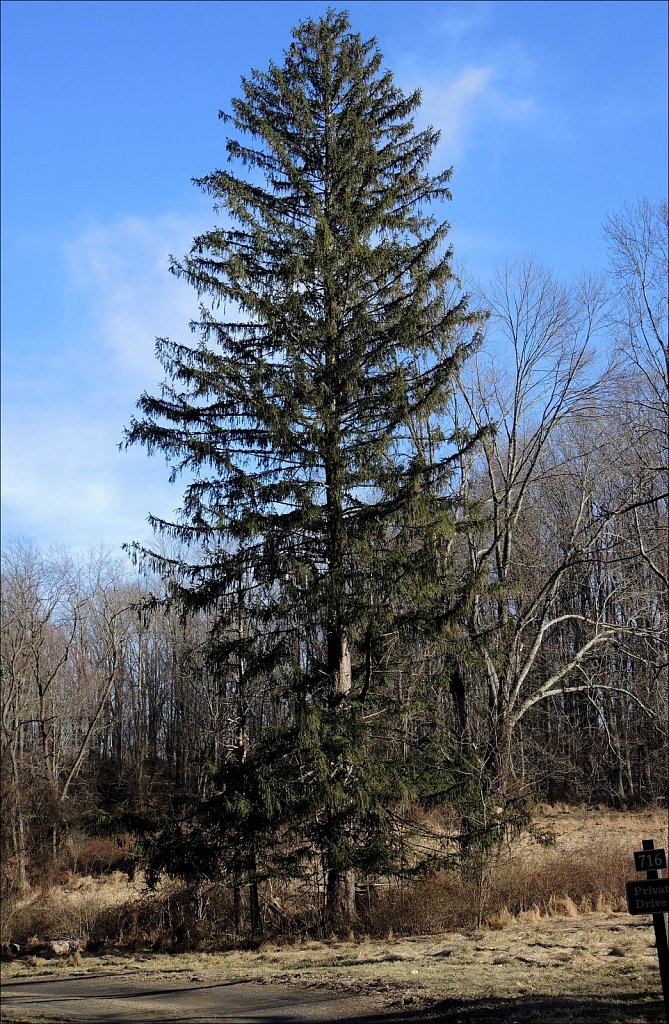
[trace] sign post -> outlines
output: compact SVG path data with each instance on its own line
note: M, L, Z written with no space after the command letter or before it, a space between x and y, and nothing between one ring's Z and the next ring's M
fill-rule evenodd
M667 911L669 911L669 878L661 878L660 871L667 868L666 855L664 849L655 849L653 839L643 839L643 850L634 853L635 867L638 872L646 871L646 881L628 882L626 888L628 909L631 914L652 914L665 1010L669 1022L669 936L667 926Z

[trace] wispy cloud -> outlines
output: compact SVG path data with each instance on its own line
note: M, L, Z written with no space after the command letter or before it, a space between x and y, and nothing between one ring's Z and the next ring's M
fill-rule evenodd
M198 313L193 291L167 272L167 253L178 255L188 250L196 229L185 219L170 217L147 219L128 217L107 225L91 225L65 244L72 307L76 310L65 336L55 343L61 353L72 352L78 363L75 385L63 371L55 388L41 390L43 401L27 407L18 395L34 370L20 362L13 368L16 384L14 399L9 382L3 415L3 530L47 537L50 543L79 547L104 542L114 546L149 535L146 518L149 513L170 515L180 499L180 491L167 483L168 470L160 459L149 460L140 449L121 454L117 448L140 391L154 389L163 375L154 355L154 337L164 335L187 339L189 320Z
M429 12L429 36L410 34L396 41L392 61L398 81L408 92L420 86L423 105L416 118L420 127L429 124L441 131L439 161L462 163L481 139L521 126L540 128L541 65L536 54L509 24L503 13L503 5L486 2L460 2L455 0L446 4L424 5Z
M506 127L512 124L530 124L537 116L537 104L533 96L521 94L506 81L504 73L493 65L472 65L461 70L453 77L436 76L423 81L421 86L423 101L420 116L421 123L433 125L441 131L440 149L450 161L461 160L483 125L494 119L499 127Z
M73 404L69 409L45 409L5 426L3 442L3 533L41 536L51 543L76 548L94 546L102 542L117 547L127 541L146 538L150 533L146 520L148 512L169 513L178 502L178 493L167 485L165 468L157 462L149 466L142 453L120 454L115 443L120 433L119 424L114 414L93 420Z
M177 333L180 338L188 333L188 323L197 313L197 305L192 288L168 273L168 254L179 256L188 249L197 230L202 227L182 218L165 216L155 219L128 217L107 225L91 225L68 243L65 250L73 284L81 296L86 296L94 326L106 347L116 368L136 377L155 379L156 373L154 337Z
M449 3L438 2L432 5L430 22L432 33L445 43L460 45L474 38L480 39L481 33L487 29L495 18L495 4L489 0L449 0Z

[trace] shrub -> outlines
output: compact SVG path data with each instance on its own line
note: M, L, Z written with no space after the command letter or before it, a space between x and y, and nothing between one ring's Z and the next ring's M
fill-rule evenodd
M577 853L568 854L549 851L538 852L535 860L520 861L516 858L504 862L499 866L488 895L488 912L498 912L503 905L513 914L523 913L535 905L542 914L556 913L556 900L569 900L581 911L604 909L623 910L625 905L625 883L630 877L630 856L628 847L620 842L606 847L583 848Z
M546 916L574 916L581 912L624 909L625 884L630 874L628 846L620 843L566 854L543 849L490 860L488 864L483 907L477 902L470 878L454 869L416 880L371 880L357 888L358 929L372 937L425 934L474 928L482 920L495 929L506 928L514 918L534 925ZM83 881L77 900L65 899L61 889L43 890L26 900L11 894L3 909L2 945L14 942L28 949L60 937L85 940L90 948L153 948L168 951L226 949L241 943L235 933L232 895L228 886L212 883L196 885L166 880L156 891L115 905L105 904L96 885ZM323 938L319 894L314 885L276 884L261 887L266 936L292 939L309 934Z

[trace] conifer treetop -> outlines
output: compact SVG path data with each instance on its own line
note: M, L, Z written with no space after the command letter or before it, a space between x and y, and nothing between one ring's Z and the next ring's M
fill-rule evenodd
M416 131L412 115L420 103L420 91L405 95L385 69L374 39L365 41L351 30L348 15L330 9L320 21L306 20L295 29L283 61L242 79L242 94L221 117L232 131L226 145L228 166L194 181L212 197L221 223L195 239L189 254L170 268L194 287L203 300L199 320L190 326L200 341L192 346L160 338L156 347L168 377L159 396L142 395L138 404L144 417L132 421L126 440L165 453L175 476L185 470L191 475L178 524L153 519L153 526L187 541L226 535L234 547L244 544L256 564L302 537L298 560L329 562L328 546L373 519L380 524L407 496L407 440L412 417L438 415L447 402L456 370L470 349L479 316L467 311L465 296L450 306L443 297L451 278L451 252L444 244L449 225L434 218L433 205L449 197L450 170L433 175L428 166L439 136L432 128Z

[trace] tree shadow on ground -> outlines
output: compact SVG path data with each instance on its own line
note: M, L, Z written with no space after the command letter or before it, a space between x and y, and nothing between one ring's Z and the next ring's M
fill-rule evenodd
M563 1024L663 1024L667 1021L662 998L620 995L611 997L583 996L555 996L526 994L511 998L490 998L473 1001L447 999L426 1007L401 1009L376 1016L360 1017L350 1024L436 1024L440 1022L447 1024Z

